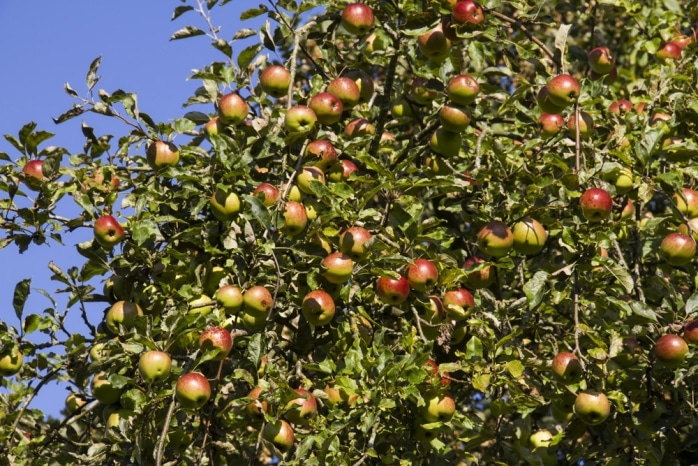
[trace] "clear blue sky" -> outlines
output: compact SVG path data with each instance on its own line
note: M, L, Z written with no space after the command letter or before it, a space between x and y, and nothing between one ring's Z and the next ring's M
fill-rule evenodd
M74 101L62 89L67 81L79 94L84 95L86 73L92 59L102 55L101 79L96 88L111 92L120 89L138 94L140 109L159 121L168 121L183 114L182 104L199 84L186 80L192 69L201 68L213 61L222 61L225 57L211 47L206 36L170 42L169 38L173 32L189 24L205 29L205 25L195 12L189 12L173 22L171 18L175 7L183 4L178 1L123 0L112 2L86 0L54 1L0 1L0 134L16 134L23 125L31 121L38 123L38 129L56 133L55 137L41 146L56 145L64 147L73 153L81 152L84 141L80 128L83 121L93 127L97 135L114 134L117 138L128 130L106 118L88 114L57 126L51 120L70 108ZM65 310L66 297L54 293L60 284L51 281L47 264L52 261L64 270L82 262L73 245L85 240L89 231L64 236L65 246L52 244L39 247L33 246L21 256L13 244L0 251L0 318L12 326L20 327L11 304L15 282L32 277L32 289L46 289L59 303L59 311ZM232 2L222 9L214 9L214 24L222 25L221 36L229 39L243 25L239 21L239 12L251 6L245 2ZM31 406L54 416L59 415L67 392L65 386L54 385L44 389ZM41 313L51 302L33 290L24 313ZM2 137L0 141L0 151L8 153L14 161L21 155ZM68 322L70 331L83 331L79 319ZM91 309L91 322L98 322L102 306ZM214 108L195 108L204 112L212 112ZM234 46L235 53L242 49L242 45ZM247 21L243 27L256 28Z

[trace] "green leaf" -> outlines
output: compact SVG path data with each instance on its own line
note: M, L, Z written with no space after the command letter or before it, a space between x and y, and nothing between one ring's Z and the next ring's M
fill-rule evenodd
M95 58L90 65L86 78L86 82L88 90L90 92L99 80L101 78L96 74L98 70L101 63L101 55L100 57Z
M186 5L188 6L180 6L176 7L173 13L171 20L175 20L186 12L194 10L194 6L190 6Z
M238 66L242 69L244 69L248 67L252 61L262 48L262 44L257 44L248 47L241 51L238 56L237 59Z
M474 336L466 343L466 359L471 360L476 358L480 360L483 356L483 346L481 341L478 337Z
M645 303L638 301L633 301L630 305L631 310L632 309L633 313L646 319L654 322L658 322L658 318L656 313Z
M192 37L196 36L205 35L205 32L193 26L187 26L181 29L180 29L173 34L170 38L171 41L176 40Z
M694 313L698 307L698 292L694 292L689 298L686 303L685 310L685 315L688 316Z
M537 271L531 279L525 284L523 288L527 298L529 306L529 309L533 309L539 305L543 299L545 286L549 276L548 272L544 271Z
M31 278L30 278L19 281L16 285L14 290L13 299L13 306L17 317L21 322L22 318L22 315L25 304L30 292Z
M264 5L260 5L259 8L251 9L245 11L241 14L240 19L243 20L251 19L261 15L267 12L268 12L268 8Z
M513 360L508 362L507 362L505 366L507 371L514 377L516 378L520 377L523 373L525 368L521 362L517 360Z

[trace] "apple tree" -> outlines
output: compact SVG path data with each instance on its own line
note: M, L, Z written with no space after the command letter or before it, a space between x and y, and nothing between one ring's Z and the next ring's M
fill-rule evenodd
M698 217L696 29L698 10L692 2L460 0L268 1L251 8L243 2L188 0L176 7L172 18L187 23L171 39L197 41L220 51L220 59L188 76L201 84L171 121L155 122L129 90L98 88L98 58L89 67L85 94L65 86L73 105L54 121L83 118L84 152L48 145L52 134L29 123L7 138L15 151L0 154L1 247L23 250L48 242L75 250L83 265L65 270L57 263L46 264L68 300L43 292L53 305L41 312L24 307L32 288L29 278L17 282L12 303L3 303L0 363L0 455L13 464L395 464L688 464L698 458L695 347L698 337L695 257ZM30 401L53 380L67 386L64 417L46 420ZM217 11L237 7L243 27L231 35L217 24ZM124 130L119 136L99 132L104 119L119 120ZM70 241L76 231L89 231L88 241Z

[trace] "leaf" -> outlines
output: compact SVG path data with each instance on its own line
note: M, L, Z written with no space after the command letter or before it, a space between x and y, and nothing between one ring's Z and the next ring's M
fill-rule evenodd
M698 292L694 292L694 294L690 296L686 303L686 308L685 312L686 316L693 314L698 307Z
M524 370L524 366L520 361L516 360L508 361L505 366L507 371L514 377L517 378L523 374Z
M566 44L569 31L572 27L571 23L570 25L562 24L558 30L555 37L555 41L554 45L556 49L560 51L560 56L565 56L566 48Z
M654 310L653 310L645 303L638 301L634 301L629 305L633 313L646 319L654 322L658 322L657 316Z
M170 41L182 39L196 36L205 35L205 32L193 26L187 26L177 31L170 37Z
M98 81L99 81L100 77L96 74L101 63L101 55L100 57L95 58L90 65L86 78L86 83L89 91L91 91Z
M549 276L548 272L544 271L537 271L534 275L523 287L529 304L529 309L533 309L539 305L543 298L545 285Z
M245 201L250 207L250 212L255 220L256 219L264 228L264 229L268 229L271 225L271 217L268 208L264 205L262 200L257 196L248 195L244 195L243 197Z
M466 343L466 359L471 360L475 358L483 358L483 348L481 340L478 337L474 336Z
M604 257L597 257L592 262L592 266L600 265L618 281L623 287L628 294L634 289L634 281L628 270L610 258Z
M30 292L31 278L30 278L19 281L16 285L14 290L13 301L13 305L17 317L21 322L22 318L22 315L25 304Z
M241 69L247 68L254 58L259 52L262 48L262 44L256 44L246 48L240 52L237 59L238 65Z
M259 8L251 9L245 11L241 14L240 19L243 20L254 18L268 12L268 8L264 5L260 5Z
M194 7L190 6L178 6L174 11L171 20L175 20L186 12L194 10Z

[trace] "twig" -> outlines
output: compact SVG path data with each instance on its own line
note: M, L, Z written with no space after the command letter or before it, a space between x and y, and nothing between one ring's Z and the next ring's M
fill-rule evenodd
M425 344L426 344L428 340L426 338L423 332L421 325L421 319L415 308L413 306L412 310L420 337Z
M373 425L372 431L367 446L367 450L358 461L357 461L351 466L359 466L365 462L368 457L368 450L372 449L377 435L377 431L380 424L380 417L377 417Z

